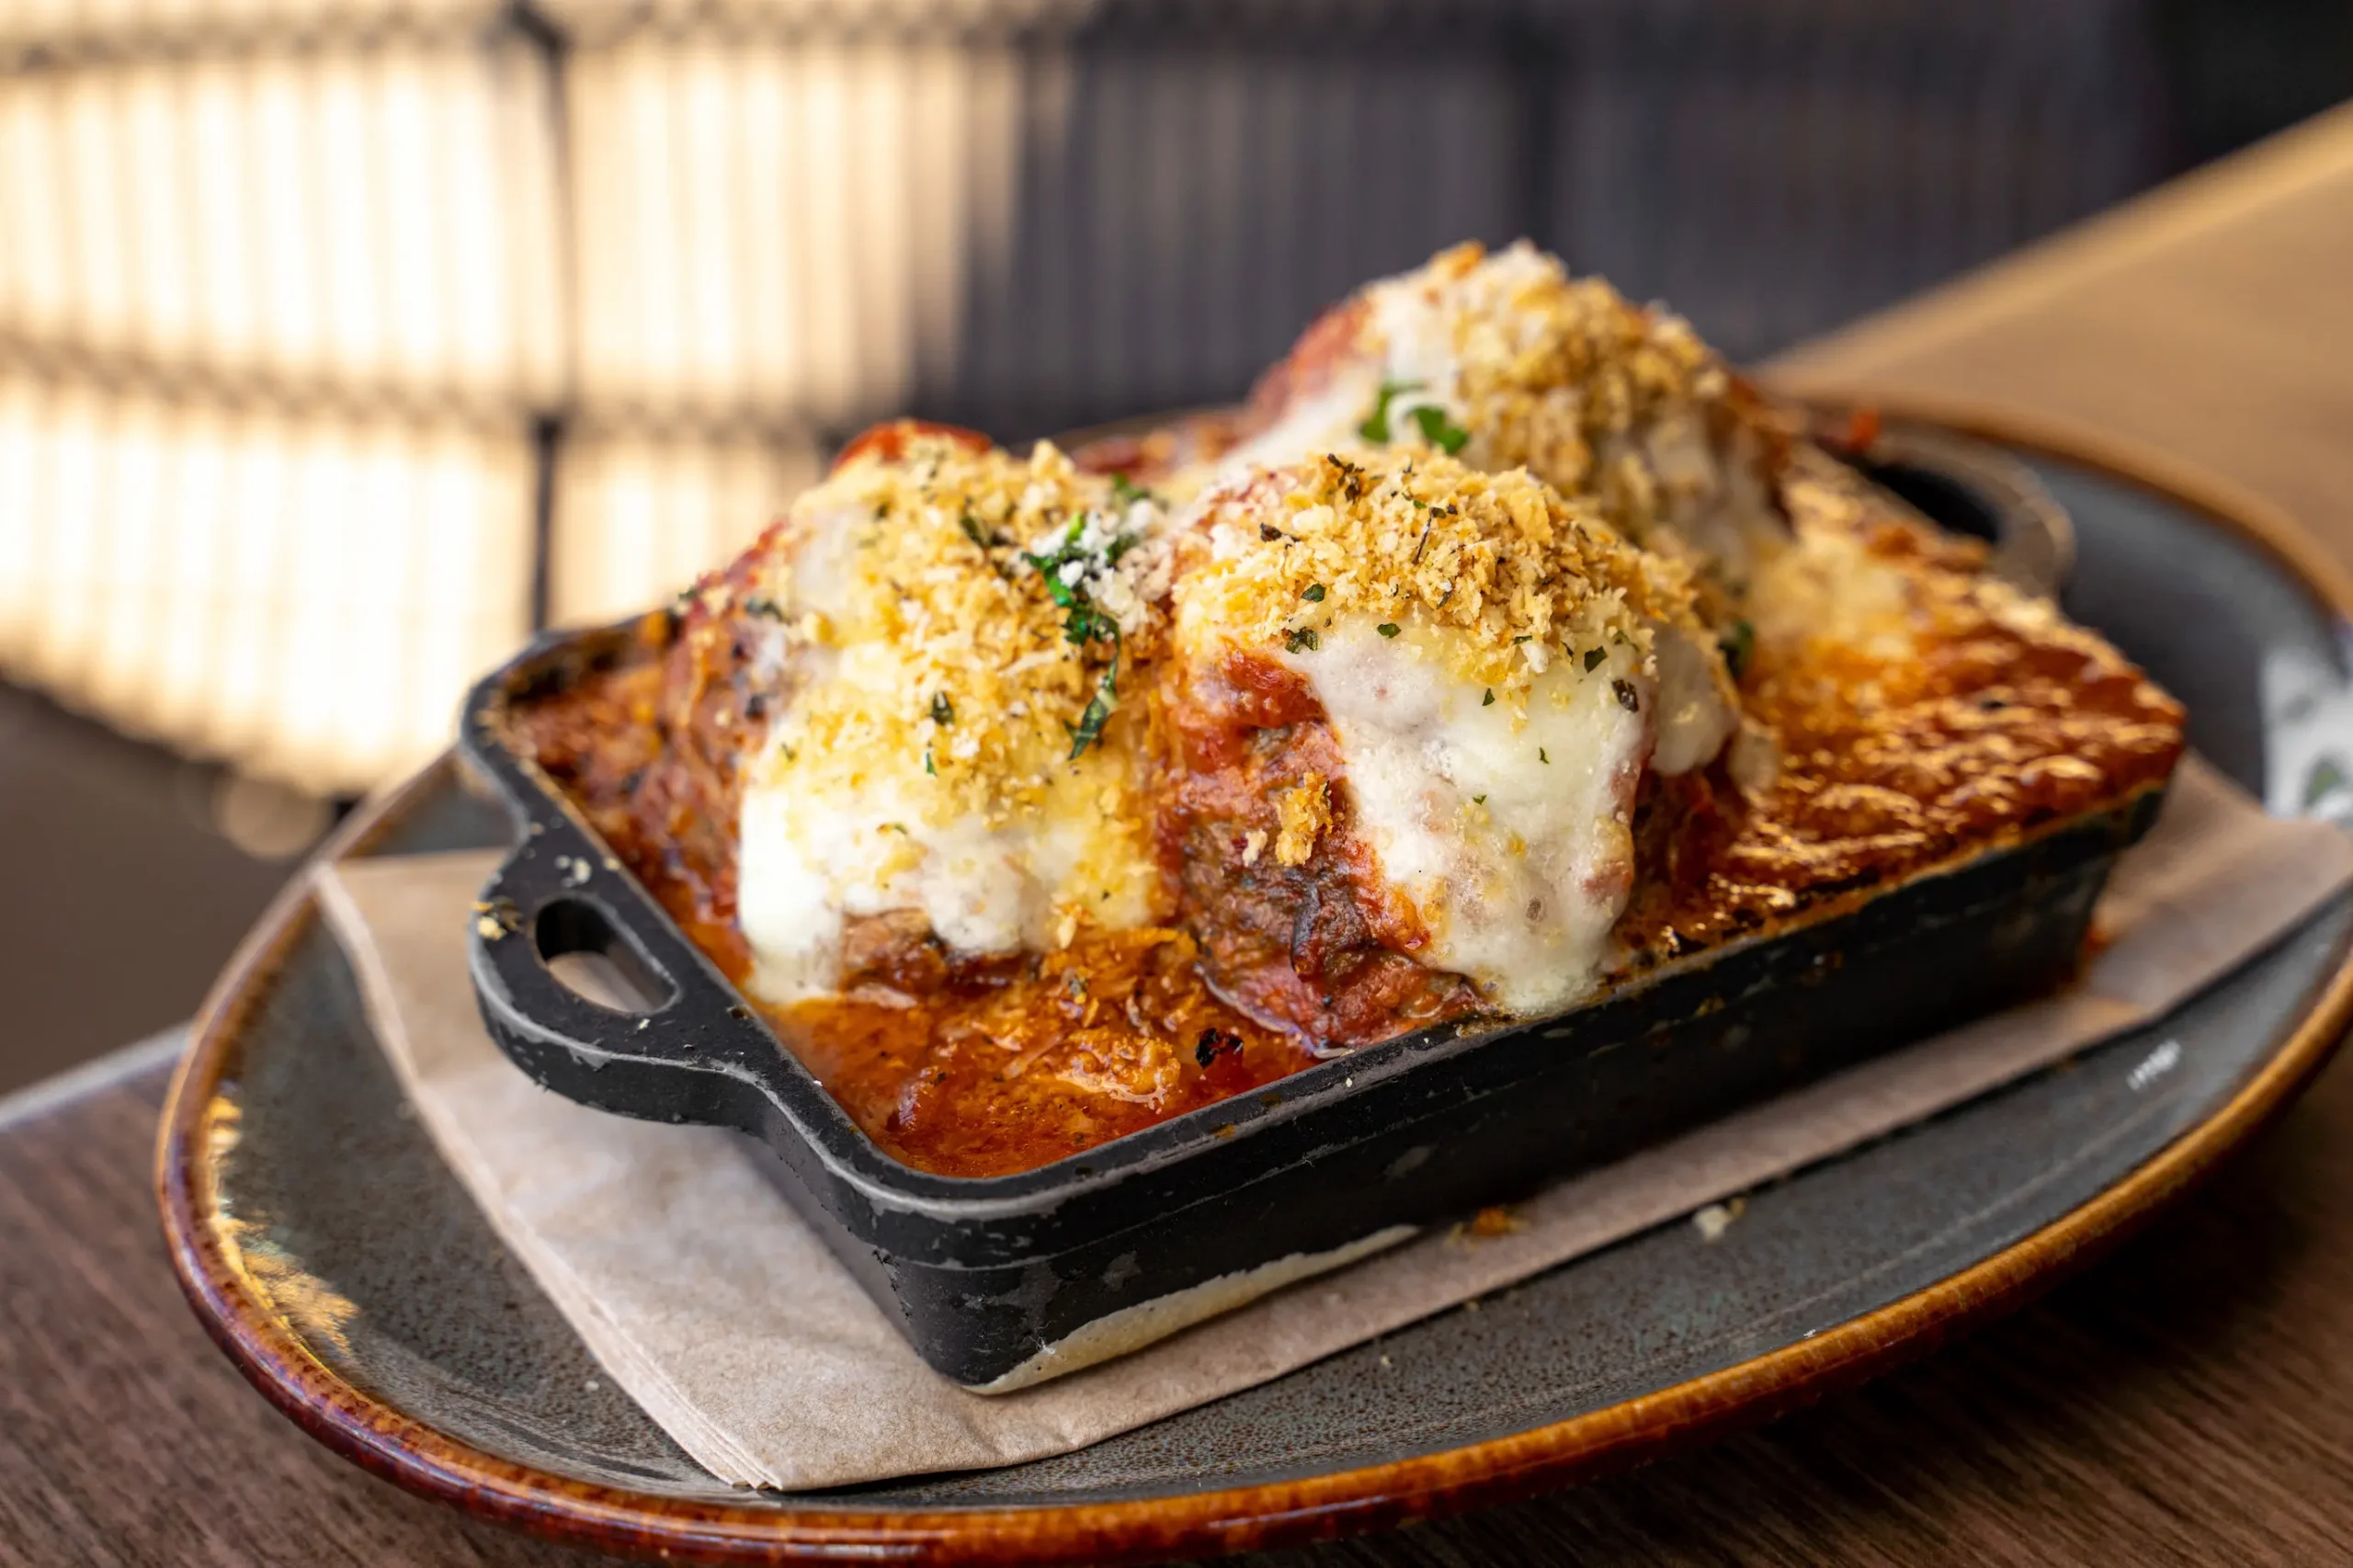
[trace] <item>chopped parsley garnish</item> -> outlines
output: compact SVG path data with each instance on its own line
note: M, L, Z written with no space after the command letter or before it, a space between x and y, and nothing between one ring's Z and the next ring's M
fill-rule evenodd
M1540 763L1549 765L1549 755L1544 747L1540 746L1539 754L1540 757Z
M1086 600L1084 595L1074 591L1074 597L1069 606L1063 629L1066 641L1075 645L1083 645L1091 641L1120 642L1120 629L1112 618Z
M1384 622L1376 627L1377 632L1385 639L1392 639L1398 636L1401 629L1397 623Z
M1590 673L1597 669L1607 658L1606 651L1600 648L1596 648L1586 652L1583 657L1583 665L1586 672Z
M1365 493L1365 474L1363 469L1336 453L1326 453L1324 461L1338 477L1338 486L1345 498L1351 502L1361 500Z
M1486 794L1483 793L1474 796L1472 799L1474 804L1483 805L1487 798Z
M754 595L746 597L743 602L744 610L750 615L781 621L784 618L783 612L772 597L765 595Z
M1077 725L1065 725L1074 742L1069 760L1074 760L1091 744L1096 744L1117 706L1116 679L1123 648L1119 624L1110 616L1083 601L1074 604L1064 622L1065 640L1081 647L1092 641L1108 642L1112 648L1110 659Z
M1429 404L1414 409L1411 416L1426 439L1438 446L1449 456L1456 454L1468 443L1469 436L1467 431L1450 422L1442 409Z
M1755 631L1752 623L1744 619L1734 621L1718 643L1732 678L1736 682L1743 677L1753 655L1755 642Z
M1495 702L1495 698L1492 688L1485 688L1483 695L1482 706L1491 706Z
M1114 472L1111 476L1111 491L1114 503L1124 510L1137 502L1156 499L1153 492L1136 484L1124 472Z
M1056 606L1067 608L1078 601L1078 590L1063 579L1062 569L1071 563L1087 562L1088 555L1077 543L1085 527L1084 517L1070 523L1059 546L1051 552L1042 554L1023 551L1022 560L1039 572L1045 582L1048 593Z
M1468 443L1469 432L1452 423L1440 406L1424 404L1411 408L1407 415L1425 438L1450 456L1458 453ZM1420 391L1424 383L1416 381L1397 382L1382 381L1374 407L1358 427L1358 434L1368 441L1385 445L1392 441L1392 405L1400 396Z
M1639 711L1639 695L1635 687L1629 681L1621 678L1612 680L1612 690L1620 705L1629 711Z
M1317 633L1313 630L1302 628L1287 631L1285 638L1285 650L1295 653L1302 650L1316 651L1320 645Z
M1115 683L1118 655L1115 648L1113 660L1099 682L1095 695L1088 704L1076 725L1065 725L1074 742L1069 759L1074 761L1089 745L1097 742L1106 724L1116 708Z
M926 748L923 754L924 770L927 776L937 777L932 752L929 748Z
M1369 441L1387 445L1392 439L1389 414L1392 402L1400 395L1419 390L1423 382L1394 382L1384 380L1381 384L1374 407L1358 427L1358 433Z
M985 551L994 546L1001 546L1007 541L1000 535L995 535L984 529L977 518L968 509L960 516L960 527L968 538L977 546Z
M1121 634L1117 619L1095 606L1082 582L1088 572L1112 563L1141 541L1137 536L1122 535L1109 541L1099 560L1079 544L1088 520L1084 515L1068 525L1060 543L1050 553L1020 552L1023 561L1040 573L1051 600L1066 612L1063 629L1066 642L1083 648L1090 642L1108 642L1111 655L1094 694L1075 725L1064 723L1073 742L1070 760L1074 760L1097 740L1117 706L1116 680L1122 653ZM1083 566L1076 582L1065 580L1065 570L1075 563Z
M930 706L930 716L934 722L944 727L952 725L954 722L954 711L951 704L945 692L935 694Z
M1326 597L1326 587L1319 583L1311 585L1303 590L1301 597L1310 602L1321 602Z

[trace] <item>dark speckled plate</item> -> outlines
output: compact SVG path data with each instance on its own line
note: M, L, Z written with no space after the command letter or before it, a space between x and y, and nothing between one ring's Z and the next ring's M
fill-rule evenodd
M1648 1457L1819 1396L2025 1298L2170 1199L2288 1102L2325 1058L2353 1006L2353 902L2340 901L2245 971L2153 1028L1768 1187L1716 1244L1675 1223L1279 1381L1070 1455L1015 1467L791 1496L733 1492L701 1471L609 1382L441 1165L370 1039L352 974L299 888L256 932L208 1007L165 1119L158 1184L176 1268L214 1336L262 1390L325 1443L408 1486L538 1529L612 1547L710 1559L1081 1561L1154 1558L1336 1534L1498 1499ZM2184 482L2121 478L2150 470L2008 434L2075 519L2078 556L2069 608L2110 633L2189 705L2193 744L2277 810L2353 817L2353 682L2348 682L2347 587L2324 558L2261 509ZM445 765L360 814L332 852L380 856L503 843L505 818L461 791Z

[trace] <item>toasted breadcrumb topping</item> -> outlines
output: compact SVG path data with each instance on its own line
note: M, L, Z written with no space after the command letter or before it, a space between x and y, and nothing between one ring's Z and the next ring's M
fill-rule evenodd
M1688 572L1679 562L1637 549L1599 518L1521 470L1488 474L1437 452L1374 449L1270 470L1206 499L1199 528L1179 543L1189 558L1176 585L1179 634L1188 639L1212 629L1236 642L1307 657L1341 618L1373 619L1384 638L1429 630L1451 673L1524 707L1529 683L1561 657L1600 664L1610 649L1629 643L1647 662L1655 624L1685 625L1703 645Z
M1163 510L1154 500L1077 470L1052 444L1040 443L1027 457L916 435L895 456L862 455L801 498L781 531L765 585L790 656L821 672L778 718L766 762L771 781L915 770L927 780L926 817L935 823L974 812L994 824L1041 805L1058 777L1100 777L1098 803L1108 814L1122 812L1125 767L1106 765L1131 752L1122 699L1141 685L1134 667L1155 653L1164 631L1151 607L1166 594L1170 555ZM826 780L858 788L858 776Z
M1391 342L1391 363L1427 361L1434 382L1396 384L1380 415L1378 438L1406 446L1453 450L1474 467L1491 470L1525 466L1566 494L1593 496L1611 523L1640 540L1661 515L1675 486L1702 480L1645 450L1644 434L1665 426L1702 424L1733 384L1722 364L1683 319L1661 309L1635 306L1599 278L1572 278L1560 261L1522 241L1492 256L1475 242L1443 251L1423 268L1368 290L1373 328L1394 338L1436 331L1438 342ZM1434 384L1440 366L1451 368L1451 385ZM1415 417L1416 407L1431 407L1445 417Z
M1278 803L1279 833L1274 845L1277 862L1287 867L1303 865L1312 856L1318 838L1331 825L1332 814L1326 778L1320 773L1311 771L1293 788L1284 793Z

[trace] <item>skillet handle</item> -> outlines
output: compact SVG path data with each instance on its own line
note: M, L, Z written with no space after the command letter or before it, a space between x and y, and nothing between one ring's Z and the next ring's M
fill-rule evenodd
M650 1119L745 1126L757 1123L757 1109L743 1103L748 1085L728 1067L743 1031L761 1028L745 1007L712 1019L688 1001L678 965L699 963L699 954L654 950L614 905L644 898L633 882L573 834L560 829L526 837L484 888L470 935L470 967L484 1026L504 1052L542 1086L597 1108ZM595 955L587 979L605 976L606 1000L594 1000L559 976L552 965L568 955Z

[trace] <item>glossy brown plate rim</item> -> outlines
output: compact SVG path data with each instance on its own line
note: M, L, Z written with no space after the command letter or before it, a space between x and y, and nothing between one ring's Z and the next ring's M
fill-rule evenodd
M2022 1302L2115 1245L2286 1108L2329 1058L2353 1014L2353 955L2342 960L2291 1034L2223 1106L2105 1191L2050 1224L1943 1280L1874 1311L1731 1367L1564 1420L1445 1451L1283 1482L1131 1500L928 1511L875 1511L676 1497L598 1485L495 1457L419 1422L348 1382L309 1352L276 1312L225 1237L207 1124L256 999L318 915L307 876L283 892L218 981L193 1028L159 1126L155 1184L171 1258L185 1292L213 1338L263 1393L326 1447L411 1490L540 1534L610 1550L702 1562L1134 1562L1268 1547L1399 1525L1495 1503L1645 1461L1765 1420L1857 1383ZM2050 423L1921 400L1859 399L1893 418L1943 427L2083 468L2164 497L2262 547L2338 616L2353 623L2353 577L2270 505L2123 443ZM320 851L323 861L366 851L410 802L443 782L448 757L361 811Z

